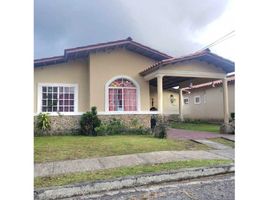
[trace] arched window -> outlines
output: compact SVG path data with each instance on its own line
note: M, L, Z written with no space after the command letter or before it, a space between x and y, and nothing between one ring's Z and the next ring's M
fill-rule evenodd
M108 86L108 105L109 111L137 111L137 88L135 84L133 82L126 78L119 78L111 82Z

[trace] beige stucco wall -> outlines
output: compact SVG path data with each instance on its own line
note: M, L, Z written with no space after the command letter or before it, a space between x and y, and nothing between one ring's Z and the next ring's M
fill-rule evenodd
M88 88L88 63L87 59L78 59L80 60L70 61L67 63L60 64L34 68L34 112L36 113L38 109L37 110L38 92L38 83L57 83L74 84L78 84L78 112L82 112L88 110L88 95L89 97Z
M99 112L105 112L105 86L108 81L117 76L126 76L130 77L136 81L140 88L140 111L149 111L151 104L151 99L154 98L154 104L157 108L157 95L156 88L152 87L150 91L148 81L145 81L144 78L139 75L139 73L155 62L155 61L139 54L130 51L123 48L119 48L109 51L103 51L91 54L89 58L76 60L61 64L35 68L34 71L34 112L37 112L37 105L38 83L59 83L78 84L78 112L85 112L92 106L97 106ZM204 72L220 74L224 73L221 69L203 62L193 61L167 66L163 68L167 71L181 71ZM179 114L179 97L178 93L165 90L163 93L163 110L164 114ZM192 113L196 113L194 117L199 117L201 114L206 116L203 111L191 110ZM217 113L209 114L209 117L222 117L222 110ZM173 94L176 99L174 103L170 103L170 95ZM185 107L184 114L191 111ZM233 96L230 88L229 99ZM233 109L232 104L230 104L230 113ZM222 104L222 94L219 98ZM221 110L223 106L219 106Z
M59 83L78 84L78 112L85 112L92 106L97 106L99 112L105 112L105 84L115 76L127 76L135 80L138 84L140 88L140 111L149 111L150 107L149 90L149 84L138 74L143 70L155 62L155 61L139 54L121 48L110 51L92 53L89 58L76 60L61 64L45 66L46 67L38 67L34 69L34 112L37 113L38 89L38 83Z
M183 113L185 118L194 119L215 120L222 120L224 115L223 112L223 90L222 86L218 87L212 88L193 90L192 89L191 94L185 94L184 97L189 97L189 104L184 104L183 109ZM234 84L228 85L229 113L230 111L230 113L235 111L235 93ZM199 104L194 104L194 96L200 96L201 98L201 103ZM205 103L204 101L205 98Z
M179 93L177 92L173 92L168 90L164 90L163 93L163 114L167 115L170 114L179 114ZM152 97L154 101L154 107L158 108L157 90L157 88L153 86L150 86L150 108L152 105ZM175 100L172 104L170 100L170 95L173 95L175 99Z
M150 107L149 86L148 82L143 79L143 78L138 74L156 61L153 60L133 52L121 48L108 52L101 52L95 53L90 55L90 80L90 106L97 106L99 112L105 112L105 84L115 76L127 76L133 79L139 84L140 88L140 99L141 111L149 111Z

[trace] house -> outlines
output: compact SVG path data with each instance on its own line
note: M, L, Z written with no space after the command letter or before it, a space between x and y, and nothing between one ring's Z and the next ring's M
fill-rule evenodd
M195 119L209 121L222 121L224 116L223 111L223 97L222 79L202 84L196 85L190 88L191 87L183 88L185 89L183 93L184 99L184 104L183 111L184 119ZM235 110L235 76L231 75L227 77L228 87L228 96L229 112L234 114Z
M151 114L167 115L172 114L176 114L183 121L183 91L181 88L176 94L168 89L178 86L183 89L191 84L195 85L219 79L223 81L223 99L224 121L227 125L229 116L228 105L228 92L226 74L234 71L234 62L221 57L206 50L182 57L175 58L127 38L127 39L68 49L64 49L64 55L54 57L38 59L34 60L34 109L35 115L41 112L46 112L50 113L52 122L52 128L53 132L72 131L79 129L79 117L93 106L97 107L99 117L103 120L108 120L112 118L118 118L122 120L126 123L130 123L134 118L139 120L141 125L149 128L150 122Z

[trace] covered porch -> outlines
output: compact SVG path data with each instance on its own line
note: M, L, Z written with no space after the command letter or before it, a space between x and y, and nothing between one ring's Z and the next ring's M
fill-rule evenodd
M150 86L155 87L157 92L157 108L158 114L163 115L164 111L163 93L168 90L175 92L179 94L178 109L178 113L181 121L184 121L184 114L183 109L184 101L183 94L188 89L197 85L218 80L222 80L223 94L223 110L224 115L223 117L225 126L229 124L229 118L228 93L227 74L233 72L234 72L234 63L231 61L212 53L208 50L204 50L204 51L189 55L184 57L168 59L162 61L155 64L151 66L139 74L142 76L149 82Z

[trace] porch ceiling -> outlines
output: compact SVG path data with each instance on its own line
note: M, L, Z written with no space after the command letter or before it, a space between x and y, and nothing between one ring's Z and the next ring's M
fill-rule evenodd
M194 85L200 84L212 81L217 79L205 78L201 78L183 77L178 77L164 76L163 79L163 89L169 89L179 85L180 87L181 88L188 87L190 83L190 82ZM155 87L157 87L157 80L156 78L149 80L149 84Z

